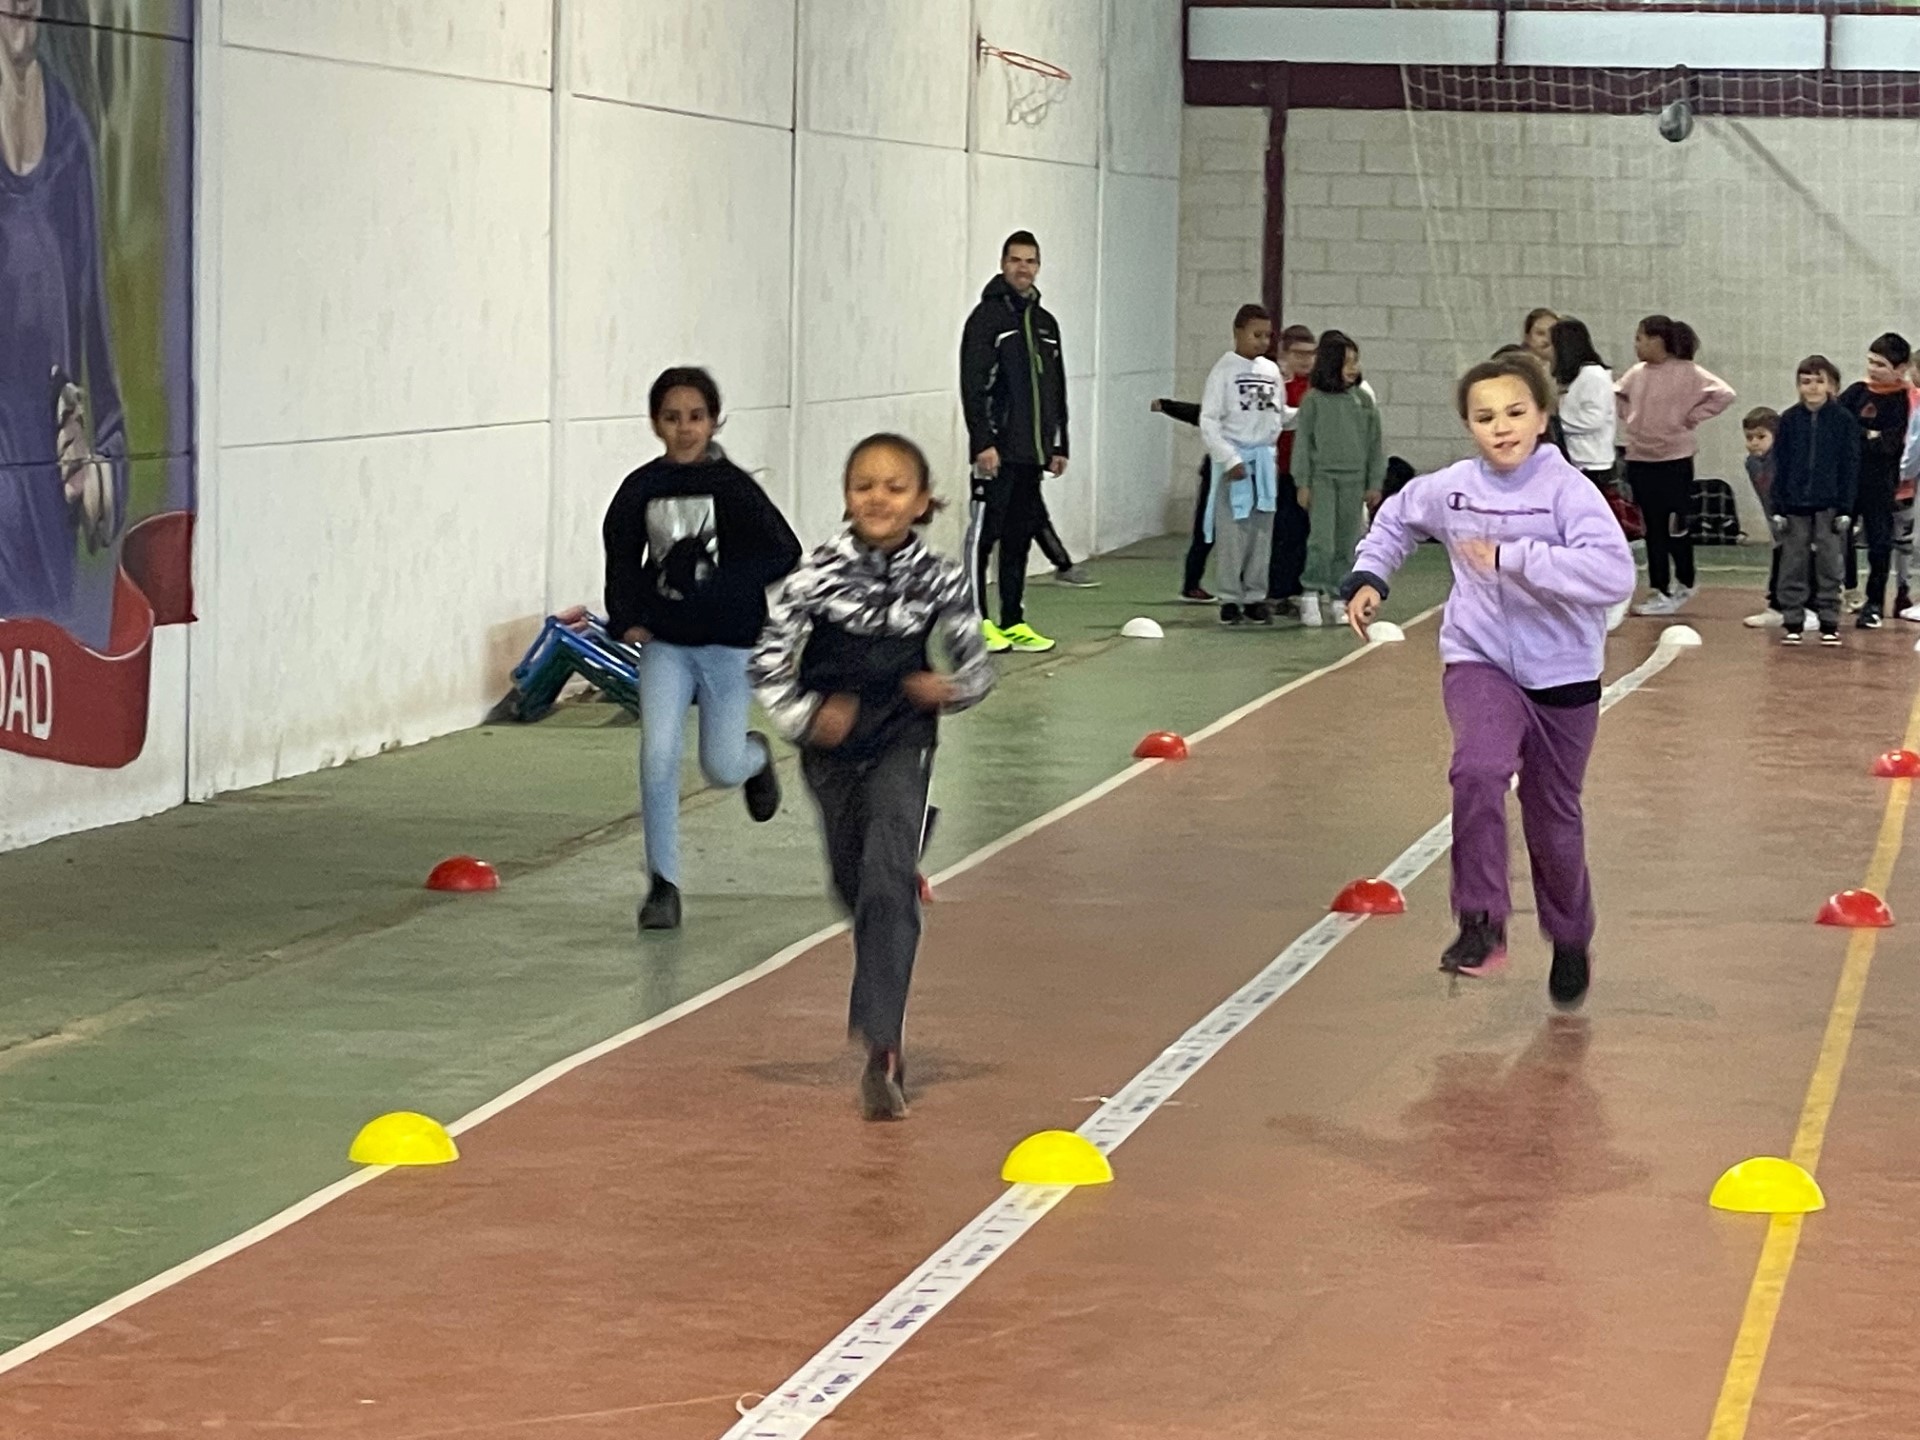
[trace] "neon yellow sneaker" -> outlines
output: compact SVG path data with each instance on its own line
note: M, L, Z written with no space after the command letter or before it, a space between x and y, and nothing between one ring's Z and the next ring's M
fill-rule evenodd
M1048 651L1056 647L1056 641L1042 635L1027 624L1023 622L1006 629L1003 633L1003 638L1012 649L1023 652L1038 653Z
M991 653L999 653L1012 649L1012 643L1007 633L991 621L982 620L982 633L986 648Z

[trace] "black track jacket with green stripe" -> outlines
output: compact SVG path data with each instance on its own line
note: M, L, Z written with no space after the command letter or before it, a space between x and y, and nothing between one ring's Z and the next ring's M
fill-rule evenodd
M1058 322L1042 306L1037 288L1023 298L1000 275L987 284L963 331L960 358L961 395L969 439L969 459L994 447L1003 461L1043 466L1054 457L1069 455L1067 386Z

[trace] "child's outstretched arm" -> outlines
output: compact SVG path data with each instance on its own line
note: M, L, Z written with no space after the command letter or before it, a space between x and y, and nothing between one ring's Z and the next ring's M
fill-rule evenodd
M1590 484L1563 486L1554 506L1562 537L1558 543L1533 537L1500 542L1494 564L1499 571L1536 593L1580 604L1610 606L1630 598L1638 584L1634 559L1617 519L1598 490Z
M1383 503L1356 549L1352 570L1339 586L1340 598L1347 599L1363 585L1373 588L1383 600L1389 593L1389 581L1421 542L1433 533L1424 516L1433 477L1421 477L1411 481Z
M778 732L793 744L805 742L824 697L801 689L799 681L799 658L812 629L810 601L816 571L812 565L805 565L786 578L769 608L768 618L748 662L748 678L757 700Z

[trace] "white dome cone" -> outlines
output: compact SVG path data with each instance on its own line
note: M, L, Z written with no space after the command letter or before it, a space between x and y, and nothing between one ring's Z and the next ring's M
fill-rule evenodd
M1704 643L1699 631L1687 625L1670 625L1663 630L1658 641L1659 645L1686 648L1699 647Z
M1375 643L1385 643L1404 642L1406 637L1403 629L1393 622L1377 621L1369 625L1366 632L1368 640Z
M1164 631L1158 622L1148 617L1136 617L1126 622L1121 631L1122 635L1129 638L1144 639L1157 639L1164 638Z

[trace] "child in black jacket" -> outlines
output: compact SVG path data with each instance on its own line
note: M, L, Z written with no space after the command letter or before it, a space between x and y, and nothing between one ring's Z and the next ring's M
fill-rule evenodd
M1853 415L1833 397L1840 383L1837 368L1824 356L1814 354L1801 362L1796 373L1801 402L1780 415L1774 447L1775 473L1771 489L1772 524L1779 547L1778 591L1785 630L1783 644L1798 645L1810 589L1814 596L1823 645L1839 646L1839 593L1843 569L1842 547L1847 543L1856 506L1861 452L1861 430Z
M743 786L747 808L756 822L772 818L781 797L766 738L747 730L747 656L766 618L766 590L793 570L801 555L797 537L753 478L711 447L721 411L717 386L705 370L675 367L658 376L650 393L650 415L667 453L628 476L610 504L603 526L609 635L642 647L637 665L642 718L641 779L642 818L650 886L638 918L641 930L678 928L681 919L678 819L682 751L688 710L699 702L701 767L717 787Z
M802 748L802 771L821 813L834 890L853 916L855 971L850 1006L850 1034L868 1049L861 1094L868 1119L899 1119L907 1114L902 1057L904 1013L922 923L917 870L939 714L964 710L984 699L994 680L965 568L929 549L915 532L936 510L927 460L918 446L901 436L879 433L860 442L849 456L844 479L849 528L814 551L781 587L749 667L756 695L778 729ZM945 675L933 670L928 644L937 633L953 670Z

